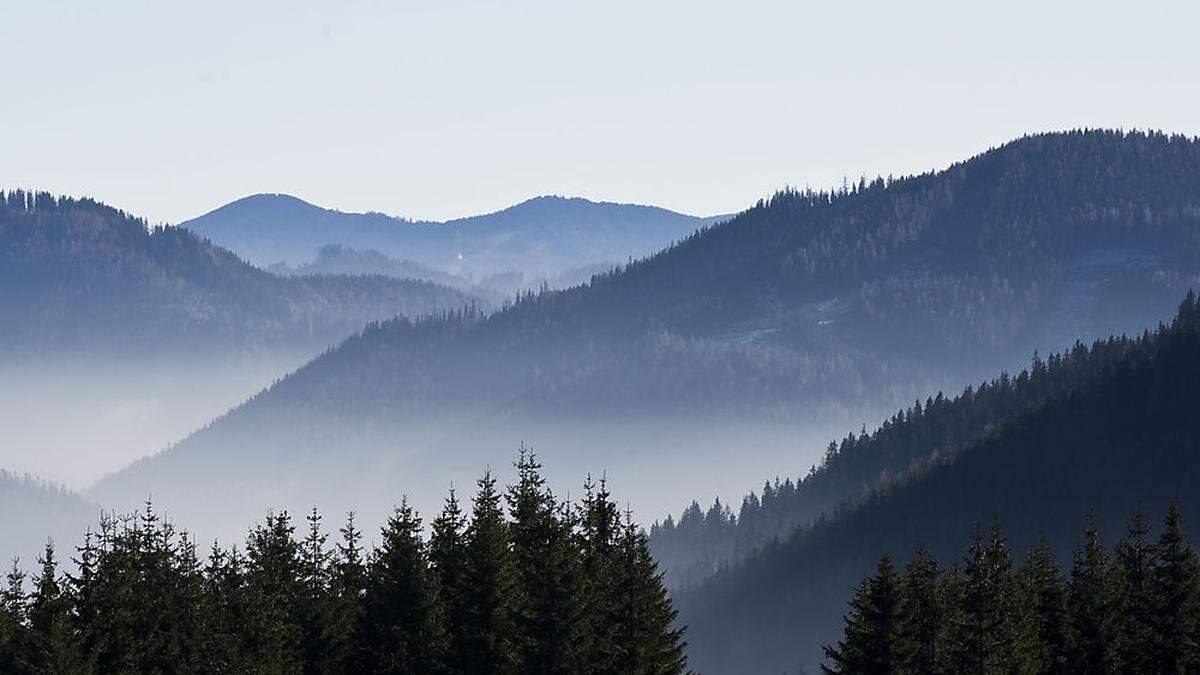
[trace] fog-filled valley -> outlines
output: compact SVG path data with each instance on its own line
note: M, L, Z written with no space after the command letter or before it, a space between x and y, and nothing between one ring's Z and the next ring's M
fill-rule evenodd
M627 551L657 564L651 595L668 593L688 630L688 662L701 673L777 672L824 663L852 588L886 550L902 556L924 543L939 564L951 564L972 524L1000 517L1020 555L1041 537L1066 560L1089 509L1110 539L1140 498L1159 513L1197 484L1194 441L1185 410L1194 403L1197 304L1189 291L1200 286L1200 140L1167 134L1095 130L1029 135L923 175L858 180L831 191L782 189L730 217L702 219L648 207L542 197L487 216L436 224L330 211L279 194L245 198L183 225L157 227L95 201L13 190L0 199L0 309L10 329L0 343L0 505L26 513L0 524L0 555L32 569L47 535L67 558L102 512L157 514L201 542L233 546L269 514L321 512L327 536L353 511L365 546L395 546L394 526L427 534L401 503L431 523L452 487L466 505L485 469L503 485L529 485L531 469L513 466L520 448L532 449L543 464L535 485L543 526L587 533L593 478L627 517ZM1200 510L1181 502L1190 533L1200 526ZM509 516L525 514L512 487Z

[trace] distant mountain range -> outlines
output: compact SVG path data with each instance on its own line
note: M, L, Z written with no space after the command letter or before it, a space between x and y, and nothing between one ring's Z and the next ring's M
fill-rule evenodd
M5 327L0 333L0 350L73 350L143 354L170 351L193 354L204 350L302 348L315 352L346 337L368 322L401 315L418 316L471 304L473 297L461 291L423 281L393 279L381 276L353 277L343 275L282 278L255 268L232 253L184 229L173 227L148 228L144 221L90 199L57 198L48 194L14 191L0 196L0 311Z
M685 471L691 494L708 494L762 467L805 465L817 455L796 453L801 429L847 423L1027 361L1032 352L1069 347L1075 340L1141 330L1167 317L1200 269L1200 142L1158 134L1075 132L1028 136L933 174L860 183L835 193L784 191L723 223L706 228L664 251L569 290L534 294L495 314L464 313L428 321L395 320L372 326L181 443L96 485L94 498L119 502L150 491L176 498L192 523L217 510L238 526L268 505L327 503L344 509L347 486L367 495L366 479L384 493L402 486L419 505L439 495L460 465L508 455L511 444L531 439L556 453L552 463L575 476L587 469L620 472L641 513L668 504L678 481L665 485L656 472ZM791 452L768 452L762 431L739 436L741 426L779 429ZM690 435L671 447L645 432L674 424Z
M375 251L389 257L476 280L490 275L516 271L531 277L555 275L573 267L623 262L655 252L724 217L700 218L650 206L589 201L581 198L541 196L494 213L441 222L411 220L374 213L348 213L322 208L286 194L260 194L242 198L181 224L263 267L279 263L295 267L312 261L319 248L331 245Z
M729 539L749 533L797 503L829 498L829 488L843 479L841 500L833 507L812 512L779 538L761 540L756 554L717 573L711 580L676 593L683 623L689 625L690 665L704 673L814 672L821 659L821 645L837 641L842 615L855 583L887 552L902 562L921 544L948 569L959 561L963 532L1001 522L1017 560L1036 544L1047 543L1059 561L1069 561L1090 513L1107 543L1124 534L1129 516L1136 508L1158 517L1177 501L1193 541L1200 532L1200 429L1191 418L1200 399L1200 305L1189 295L1173 324L1137 339L1117 338L1057 355L1014 378L1002 377L953 399L902 412L875 431L831 449L823 467L781 496L774 490L752 499L738 522L697 528L681 523L677 537ZM860 468L869 463L881 468L873 481L859 482ZM946 445L943 441L972 426L975 432Z
M513 298L516 293L546 288L560 289L588 282L593 276L611 271L616 263L599 263L564 269L553 274L536 275L516 270L497 273L475 279L448 272L408 260L393 258L373 249L355 249L335 244L328 244L319 248L313 261L291 267L285 263L276 263L267 267L267 271L284 276L338 275L379 275L402 279L423 280L457 289L495 306Z

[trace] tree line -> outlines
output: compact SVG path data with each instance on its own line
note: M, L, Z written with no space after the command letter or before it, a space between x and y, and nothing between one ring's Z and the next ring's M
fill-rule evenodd
M191 673L680 673L686 668L685 641L642 530L620 512L604 482L588 480L579 503L558 500L547 487L533 452L520 452L517 481L502 492L490 471L480 478L468 515L452 490L425 537L421 518L403 499L380 532L378 544L368 549L351 513L332 546L316 509L307 517L307 533L300 537L289 513L270 514L250 530L243 547L214 545L204 558L193 539L160 517L149 503L140 514L102 518L97 533L89 532L70 565L61 565L53 544L48 542L31 579L15 562L0 593L0 673L182 672Z
M802 664L813 669L824 659L821 648L842 633L841 615L855 585L874 571L880 551L909 552L920 544L944 567L960 559L963 535L977 522L1002 521L1013 550L1024 552L1044 543L1060 561L1069 559L1077 543L1080 525L1091 511L1097 531L1108 541L1120 539L1127 529L1128 515L1139 505L1150 513L1165 513L1174 500L1190 538L1200 537L1200 501L1193 498L1200 479L1200 428L1194 421L1200 394L1200 305L1191 295L1182 304L1174 322L1130 343L1124 357L1103 366L1089 384L1069 388L980 431L977 437L913 463L783 537L775 538L740 562L718 571L702 584L673 594L689 633L689 664L703 672L782 672ZM969 419L973 410L967 405L957 412ZM877 449L898 448L886 443Z
M887 554L880 558L875 573L858 586L844 620L843 638L834 646L825 646L825 673L887 674L898 673L1190 673L1200 671L1200 566L1182 525L1178 505L1172 504L1155 539L1145 514L1139 510L1133 515L1126 534L1108 552L1095 525L1090 521L1066 571L1059 567L1048 545L1033 546L1017 570L998 523L986 537L977 526L966 557L944 570L927 551L920 547L901 572Z

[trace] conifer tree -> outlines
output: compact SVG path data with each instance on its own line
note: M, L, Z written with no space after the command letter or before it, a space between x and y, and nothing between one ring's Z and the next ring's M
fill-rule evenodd
M824 650L832 665L823 665L822 670L827 673L874 675L887 675L896 672L895 636L900 593L899 580L890 557L885 555L878 561L876 574L861 583L850 603L850 612L844 619L844 637L835 648L826 646Z
M259 670L278 673L302 673L304 666L301 644L303 631L299 609L302 596L300 549L294 538L295 527L285 510L278 514L268 514L263 524L252 529L246 545L246 592L249 598L251 611L247 619L247 657Z
M1017 654L1020 672L1035 674L1063 673L1067 663L1065 592L1060 572L1049 549L1043 544L1032 549L1018 575L1017 589L1019 600L1014 613L1018 618Z
M580 646L589 657L592 672L605 673L614 671L620 648L614 617L616 613L615 603L620 591L620 579L617 555L617 545L620 532L620 524L617 505L613 500L604 477L596 485L589 475L584 485L584 496L581 502L579 518L580 526L578 547L581 551L581 566L584 583L583 596L586 618L585 643Z
M199 672L210 673L239 673L249 668L243 658L246 649L245 636L249 610L246 603L245 582L242 558L235 547L226 551L214 542L204 569L204 582L199 611L200 624L196 658Z
M969 672L976 660L976 652L972 650L967 614L964 610L966 595L966 584L960 569L957 564L947 571L939 584L938 597L939 614L941 618L937 633L937 646L935 657L937 666L934 672L949 673Z
M466 611L461 629L462 637L462 656L467 672L503 674L517 672L517 641L513 615L513 569L508 544L507 529L493 475L488 471L478 480L478 490L473 503L472 517L466 533L466 579L464 594Z
M70 596L64 592L62 581L59 575L53 543L48 541L39 560L40 572L33 580L33 591L29 604L28 615L33 651L31 660L35 667L33 672L44 673L73 673L79 666L77 649L71 618Z
M445 609L447 629L446 633L447 643L445 662L447 670L451 672L465 672L461 626L465 625L467 609L466 604L467 565L465 532L466 518L458 502L455 491L452 487L444 503L443 511L432 521L429 548L429 558L433 573L437 577L443 605Z
M942 617L941 604L938 597L938 581L939 573L937 563L923 547L919 547L906 567L900 586L900 597L897 612L897 625L895 641L896 672L905 675L914 675L937 672L938 630Z
M1066 601L1067 611L1067 633L1068 648L1067 671L1080 674L1102 672L1105 666L1108 642L1106 623L1109 605L1107 591L1108 560L1092 515L1089 515L1083 541L1073 556L1073 565L1068 585Z
M1112 611L1108 614L1111 624L1110 632L1112 644L1109 667L1116 672L1147 673L1153 672L1153 655L1156 643L1154 633L1156 620L1152 584L1155 557L1154 544L1149 538L1150 529L1145 515L1139 508L1131 520L1127 534L1115 546L1110 579L1112 586L1110 593L1113 599Z
M10 569L6 575L4 588L0 593L0 672L18 673L30 669L33 645L28 623L28 598L25 588L26 573L19 567L19 561L14 560Z
M1154 608L1154 632L1155 642L1153 670L1160 673L1200 672L1200 656L1198 652L1196 624L1198 577L1196 556L1184 533L1178 503L1171 503L1156 548L1156 556L1151 579Z
M1013 661L1014 627L1011 615L1012 591L1011 558L1008 553L1007 544L997 522L992 528L986 546L977 528L964 568L964 587L963 608L965 651L970 660L967 665L972 670L983 673L1005 672Z
M617 600L614 620L619 649L616 659L617 672L639 675L665 675L682 673L686 665L685 646L682 629L674 626L678 614L671 604L656 563L650 553L645 533L633 523L631 515L627 513L618 548L618 585L621 594Z
M559 507L540 473L541 466L533 453L522 447L516 465L519 480L507 490L506 499L511 520L508 527L514 573L514 617L522 673L574 673L582 669L587 661L580 652L583 614L582 579L569 522L561 520Z
M441 669L445 650L444 611L439 598L436 578L430 571L424 542L421 537L421 520L404 498L382 530L380 547L375 552L369 565L364 606L365 631L362 639L366 653L366 670L376 673L411 674L433 673Z
M336 555L332 566L328 632L329 638L329 651L325 659L327 670L334 673L351 673L362 666L361 636L363 625L363 603L366 592L367 574L362 545L362 534L355 525L355 513L349 512L345 524L339 531L341 539L336 548Z
M330 651L332 617L330 553L326 545L328 537L321 529L321 517L314 507L307 516L308 532L300 548L300 591L298 612L301 629L301 643L304 653L305 672L311 674L328 672L330 664L325 661Z

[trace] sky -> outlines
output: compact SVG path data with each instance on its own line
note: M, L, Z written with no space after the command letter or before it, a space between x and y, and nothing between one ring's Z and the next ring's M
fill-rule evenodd
M20 187L94 197L156 222L179 222L247 194L282 191L331 208L439 219L493 211L535 195L554 194L651 204L700 215L734 212L784 186L830 187L860 177L936 169L1026 133L1082 127L1150 128L1200 135L1200 52L1195 38L1200 2L820 2L608 0L604 2L427 0L372 2L195 2L42 0L5 4L0 22L0 62L5 64L0 96L0 189Z

